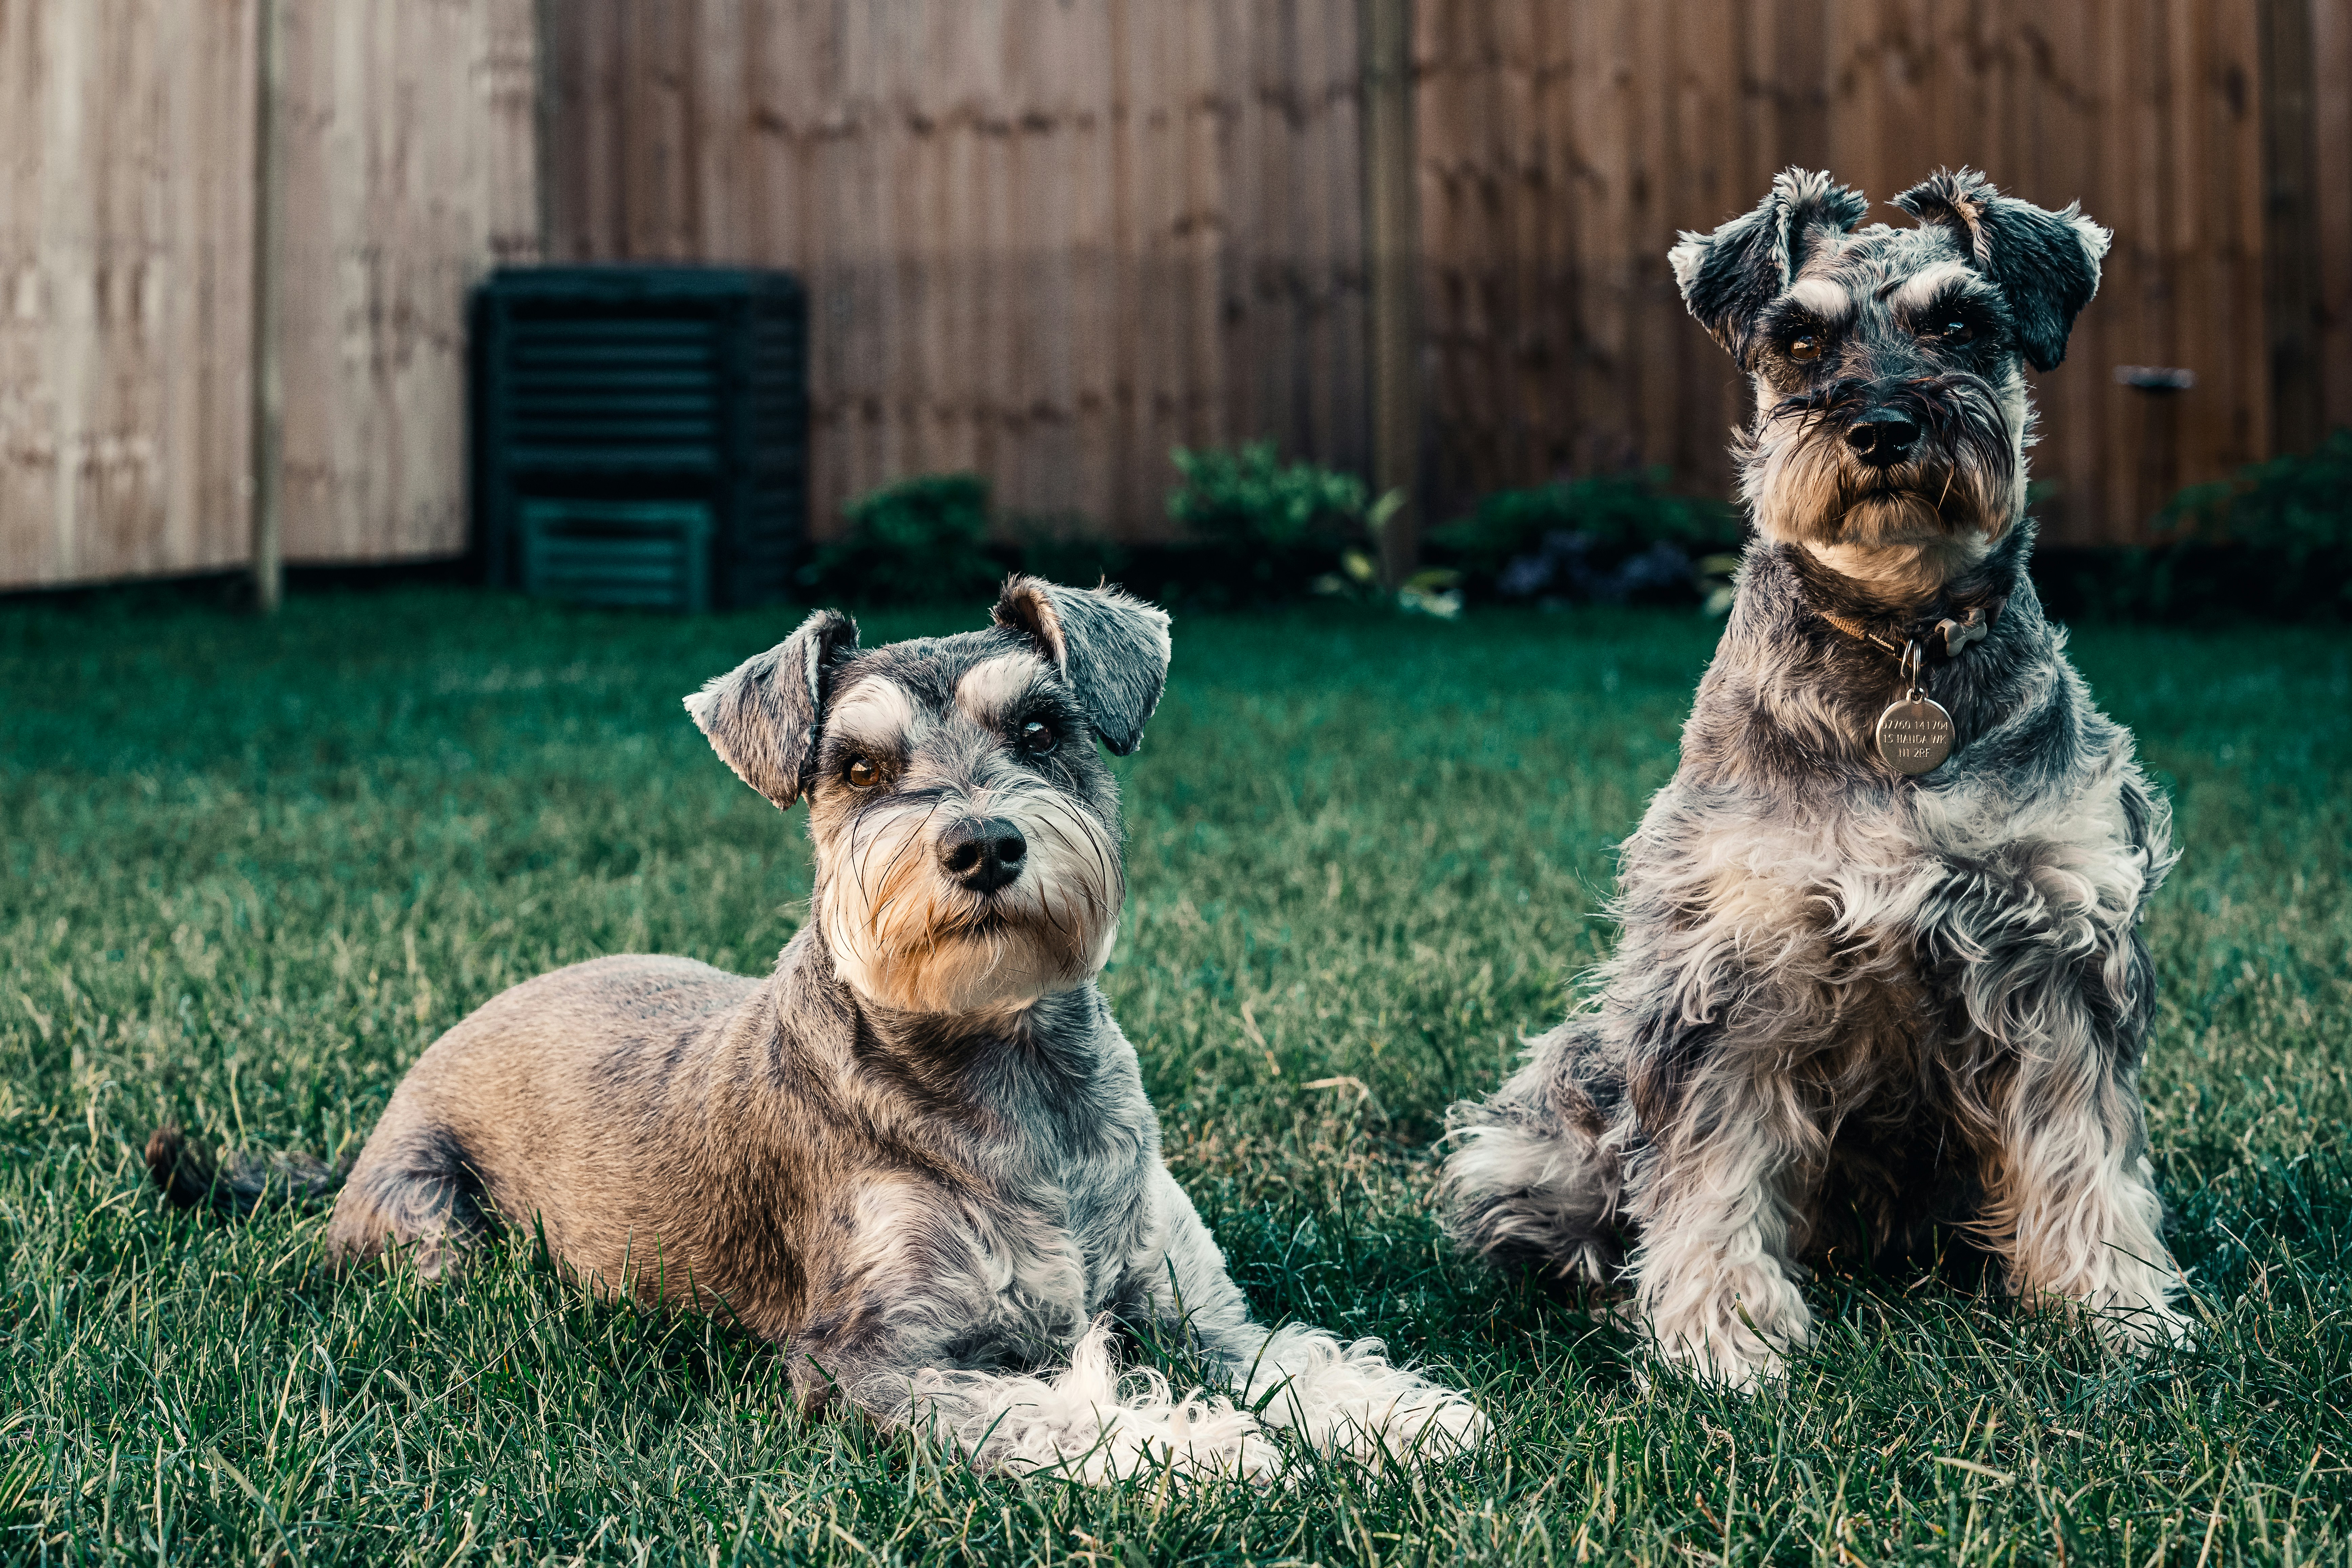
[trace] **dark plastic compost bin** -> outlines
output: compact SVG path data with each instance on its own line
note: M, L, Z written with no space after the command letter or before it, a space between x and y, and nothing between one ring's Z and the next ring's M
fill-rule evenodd
M476 292L473 313L473 446L477 543L491 583L582 602L686 610L752 605L784 598L806 526L805 296L797 279L784 271L721 268L597 266L500 268Z

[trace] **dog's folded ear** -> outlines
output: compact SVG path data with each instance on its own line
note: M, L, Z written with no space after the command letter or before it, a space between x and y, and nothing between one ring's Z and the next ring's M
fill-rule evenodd
M719 756L742 780L780 807L789 808L804 790L807 770L813 760L825 692L836 661L857 646L857 629L853 620L831 609L813 613L790 638L709 682L702 690L684 699L685 707Z
M2000 288L2009 306L2024 353L2036 369L2047 371L2062 363L2074 320L2095 295L2100 279L2100 264L2111 243L2111 232L2081 214L2077 203L2057 213L2001 194L1981 174L1965 169L1938 172L1893 200L1922 223L1948 228L1976 269Z
M1008 578L992 615L996 624L1024 635L1042 651L1077 696L1097 733L1114 754L1132 753L1162 692L1171 656L1168 616L1157 607L1114 588L1072 589L1021 574Z
M1668 257L1688 310L1745 368L1749 364L1754 324L1761 310L1790 288L1822 239L1851 231L1867 212L1868 199L1860 192L1838 184L1828 174L1790 168L1776 177L1771 191L1755 210L1724 224L1710 234L1684 231Z

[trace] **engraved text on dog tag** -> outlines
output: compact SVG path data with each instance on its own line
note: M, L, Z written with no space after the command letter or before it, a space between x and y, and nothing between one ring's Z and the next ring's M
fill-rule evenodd
M1896 773L1912 777L1931 772L1946 760L1954 745L1955 727L1946 709L1916 689L1906 699L1890 704L1882 714L1875 728L1875 743L1882 757Z

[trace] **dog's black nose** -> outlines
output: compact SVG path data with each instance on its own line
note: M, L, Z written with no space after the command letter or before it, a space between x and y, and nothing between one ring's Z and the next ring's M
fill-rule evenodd
M1890 467L1904 460L1919 437L1919 426L1906 416L1889 409L1874 410L1846 430L1845 441L1860 460L1875 467Z
M961 886L976 892L992 892L1018 879L1026 850L1026 840L1017 826L1003 818L964 819L944 831L938 848L942 867Z

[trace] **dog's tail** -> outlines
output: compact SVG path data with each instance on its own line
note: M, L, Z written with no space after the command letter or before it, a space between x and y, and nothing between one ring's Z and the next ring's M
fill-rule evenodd
M232 1215L246 1215L268 1203L317 1199L333 1194L341 1185L349 1171L302 1153L241 1154L209 1151L191 1143L178 1126L167 1124L157 1129L147 1143L144 1157L152 1178L167 1201L179 1208L206 1207Z

